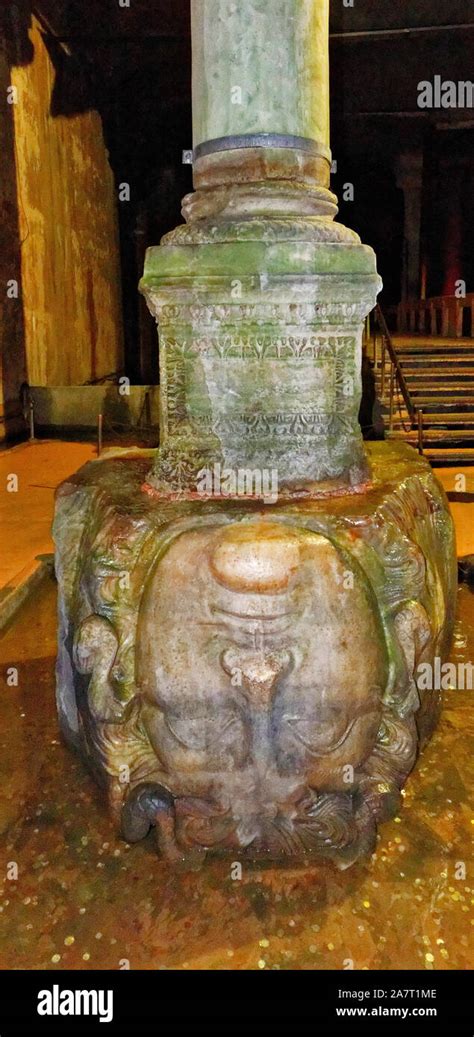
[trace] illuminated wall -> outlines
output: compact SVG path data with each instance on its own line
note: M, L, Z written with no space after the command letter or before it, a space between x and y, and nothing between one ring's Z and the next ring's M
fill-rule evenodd
M104 143L101 119L95 110L69 115L52 115L50 109L56 73L37 22L33 19L30 38L34 48L33 62L12 69L11 81L19 93L14 108L17 179L27 374L29 384L46 386L80 384L121 368L123 358L120 270L115 187Z

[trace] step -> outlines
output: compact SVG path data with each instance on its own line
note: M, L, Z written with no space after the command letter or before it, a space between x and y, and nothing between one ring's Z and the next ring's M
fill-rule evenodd
M452 365L457 364L472 365L474 360L474 349L464 353L448 352L443 350L433 353L426 354L416 353L408 353L404 351L395 350L398 359L402 365L409 362L416 366L420 367L438 362L440 364L447 363ZM389 356L386 357L386 367L388 367L390 362ZM382 363L380 359L377 363Z
M454 465L467 466L474 465L474 447L452 446L442 446L438 444L427 445L425 440L423 454L431 464L438 466L447 466ZM418 440L411 440L406 438L403 440L416 449L418 446ZM388 442L393 438L400 438L388 436Z
M470 396L466 394L466 386L450 386L448 391L444 387L443 395L439 394L439 387L429 386L424 386L417 389L410 390L410 394L413 398L414 405L421 406L421 400L424 399L432 403L434 398L443 403L451 403L454 405L458 405L460 401L468 406L474 406L474 396ZM420 393L427 394L420 397Z
M444 384L448 385L450 392L452 388L466 388L466 395L473 395L474 383L469 377L463 379L462 374L459 370L455 372L448 372L448 377L457 379L454 381L449 380L443 375L429 375L425 378L420 374L412 374L406 371L403 372L407 386L410 388L418 383L422 388L431 387L437 389L442 388ZM388 394L390 385L390 379L388 375L385 379L384 389ZM381 384L381 378L375 378L376 385L380 390ZM395 387L397 391L401 391L395 380Z
M443 380L452 379L462 380L468 383L474 378L474 368L464 370L454 366L441 369L434 369L412 370L403 365L402 368L403 373L409 385L419 381L430 380L439 385Z
M453 393L451 397L443 393L443 395L433 392L428 389L426 396L421 396L418 392L410 394L415 410L437 411L441 413L446 407L446 413L448 413L448 407L452 411L464 411L467 413L474 410L474 396L463 396L458 393ZM405 409L405 401L400 393L396 393L394 397L394 410L398 410L398 403ZM390 406L390 397L387 392L384 396L379 395L379 399L383 406L389 408Z
M401 365L401 369L406 379L431 377L433 379L439 379L446 375L452 376L456 376L459 381L465 378L470 379L474 374L474 364L471 363L469 367L454 363L446 362L444 366L416 365L410 367L402 360ZM373 373L375 380L381 382L381 368L374 368ZM390 366L387 365L385 373L385 381L389 383L390 375Z
M423 381L418 383L417 379L409 379L407 383L410 391L416 390L418 384L422 390L427 390L439 391L443 384L439 382ZM459 381L449 383L448 392L464 392L467 396L472 392L473 386L468 383L458 380Z
M444 355L439 357L428 357L418 358L401 356L399 359L404 370L411 373L419 373L429 370L435 373L442 373L446 368L459 370L462 373L474 371L473 357L445 357Z
M474 442L474 430L431 429L425 427L423 431L423 438L424 442L449 442L449 441L461 443L468 442ZM407 433L402 430L394 430L390 434L390 438L399 439L403 439L408 442L413 443L418 443L418 434L416 430Z
M419 375L413 376L405 371L404 375L409 391L414 387L418 386L422 388L430 387L439 389L445 386L449 391L453 387L457 386L461 383L465 388L467 393L470 394L474 392L474 374L463 379L459 377L459 371L450 373L443 374L438 376L427 373L426 376ZM390 386L385 386L387 392Z
M474 359L474 344L468 348L460 350L453 347L447 349L443 348L436 348L432 350L406 349L395 348L396 354L400 361L408 361L422 365L423 362L454 362L472 363ZM381 364L382 356L381 354L377 356L377 362ZM386 355L386 363L388 364L390 360L388 353Z
M439 342L434 342L432 347L425 346L421 349L416 345L397 345L396 341L393 344L397 357L406 357L415 363L421 361L423 357L427 358L431 357L435 360L443 360L443 357L447 357L451 360L456 357L468 364L474 355L474 339L471 339L471 344L462 346L450 345L446 346Z
M474 403L467 403L458 397L451 397L447 399L434 396L426 399L422 405L420 396L416 398L416 409L422 409L425 415L429 415L433 413L444 414L449 417L453 414L463 414L463 416L468 416L474 412ZM395 397L394 412L398 413L407 414L406 408L403 399ZM380 398L380 402L383 408L389 411L390 404L389 397L385 396Z
M474 352L474 338L444 338L440 336L429 336L417 337L409 335L400 335L394 334L391 338L394 347L399 354L407 351L428 353L432 351L440 352L441 351L449 352L454 351L464 352L469 350Z
M452 425L465 427L468 426L474 426L474 411L472 414L464 413L428 413L422 412L425 426L438 425ZM406 425L410 420L406 412L402 412L402 416L397 410L397 415L394 419L394 425L403 421ZM382 415L388 419L388 414Z
M392 339L392 345L399 356L423 357L427 357L431 355L438 357L444 355L450 356L455 355L466 357L474 354L474 339L470 339L466 344L456 342L446 343L442 340L434 340L428 345L421 345L415 342L405 342L401 344Z
M429 460L432 465L440 467L444 466L448 467L452 465L467 466L474 465L474 449L470 448L463 449L449 448L430 448L424 451L424 456Z
M431 414L458 414L459 411L464 411L465 416L473 413L474 408L474 404L458 397L453 399L447 399L442 396L414 396L413 400L415 412L422 411L427 417ZM394 400L393 409L393 414L401 414L405 415L408 413L404 400ZM390 412L390 401L387 396L380 400L383 409L388 415Z
M463 392L468 395L474 393L474 381L467 380L461 383L458 381L451 381L445 378L437 381L418 379L405 379L408 390L411 394L425 391L428 393L458 393Z
M446 368L435 370L430 370L416 371L410 370L406 367L401 367L402 372L408 385L413 385L418 382L423 386L428 382L437 386L447 382L451 385L454 383L462 383L472 389L472 383L474 379L474 367L471 374L466 373L458 368ZM375 377L375 381L382 383L382 378L379 374ZM390 382L390 373L387 373L385 377L386 384Z
M460 380L474 376L474 365L464 366L458 363L445 362L444 366L417 365L409 366L405 360L401 360L401 370L407 379L425 377L430 376L437 379L447 375L451 376L455 376ZM380 368L376 368L373 373L376 380L381 381L382 372ZM386 365L385 380L388 381L390 377L390 366Z

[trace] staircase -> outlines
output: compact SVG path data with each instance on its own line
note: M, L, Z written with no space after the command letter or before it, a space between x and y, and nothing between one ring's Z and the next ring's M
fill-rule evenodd
M375 368L378 394L382 404L387 438L404 440L419 449L434 466L474 465L474 339L453 339L408 334L390 336L381 309L376 307Z

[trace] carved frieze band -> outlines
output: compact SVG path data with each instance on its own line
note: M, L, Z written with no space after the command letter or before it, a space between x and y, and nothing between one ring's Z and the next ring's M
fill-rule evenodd
M355 340L353 335L343 336L312 334L310 328L306 334L295 328L295 334L281 335L272 331L267 334L248 334L237 331L214 335L210 329L207 333L198 337L186 338L167 337L162 338L162 344L167 352L167 356L196 357L213 357L223 359L231 358L261 360L308 360L322 361L328 358L338 361L345 360L354 354Z
M322 436L352 427L353 410L358 400L358 374L356 370L356 335L335 335L313 334L308 330L289 335L259 334L209 334L196 337L162 339L166 368L168 433L177 432L183 422L191 421L196 430L260 437L264 435L287 436L293 435ZM300 412L289 406L283 388L278 408L274 407L270 388L267 400L262 394L260 411L249 409L245 391L239 394L239 372L234 367L243 361L260 364L279 362L302 368L299 376L304 378L305 368L313 386L311 406L303 406ZM201 361L212 365L214 381L216 363L233 368L234 407L222 413L218 406L210 412L205 406L190 414L188 404L188 386L193 381L192 368ZM265 374L262 370L262 385L265 381Z
M281 325L305 326L331 319L358 322L363 320L368 310L366 299L353 302L289 303L257 302L215 303L207 305L193 304L177 304L165 303L154 307L158 312L160 326L182 324L203 327L217 324L228 324L236 329L242 321L260 325L272 324Z

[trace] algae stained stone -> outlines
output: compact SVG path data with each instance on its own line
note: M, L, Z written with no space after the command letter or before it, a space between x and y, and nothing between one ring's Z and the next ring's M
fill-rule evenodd
M335 222L336 200L328 185L328 0L241 0L193 0L194 193L183 200L185 223L148 250L141 288L159 324L161 435L158 451L131 451L91 463L59 489L55 522L56 562L60 593L58 707L62 731L92 767L127 841L141 840L153 827L159 852L172 861L213 851L253 857L329 857L343 868L372 850L378 823L398 810L400 791L437 719L440 694L417 687L418 667L446 659L453 625L456 578L453 526L446 499L427 462L404 444L363 444L358 422L363 321L380 289L374 255L355 234ZM274 55L279 75L269 76L268 57Z

